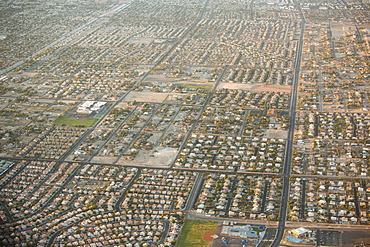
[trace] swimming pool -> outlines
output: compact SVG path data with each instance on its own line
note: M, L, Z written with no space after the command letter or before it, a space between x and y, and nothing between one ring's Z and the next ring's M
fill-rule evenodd
M287 240L288 241L292 243L302 243L302 240L294 237L288 237L286 238Z

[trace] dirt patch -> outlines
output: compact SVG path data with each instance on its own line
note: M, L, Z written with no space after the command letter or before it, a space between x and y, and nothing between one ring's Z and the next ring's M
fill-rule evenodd
M239 83L220 83L217 89L223 89L240 90L250 90L256 86L256 85L251 84Z
M113 157L101 156L95 156L91 161L91 162L102 163L106 163L110 164L114 163L117 159L117 157Z
M337 39L341 37L343 37L347 35L351 35L356 32L356 28L353 24L349 23L344 23L334 22L332 23L331 24L331 29L333 37L333 38Z
M291 86L271 86L265 87L267 86L261 86L263 87L258 87L253 89L252 92L281 92L290 93L291 91Z
M283 92L290 93L292 88L291 86L277 85L271 85L265 86L260 84L246 83L220 83L218 87L218 89L222 89L241 90L249 90L249 91L257 93L262 92Z
M37 75L38 75L38 73L26 72L12 72L7 75L12 76L22 76L29 77L33 77Z
M167 98L168 94L169 93L163 93L145 92L131 92L125 97L124 101L130 101L147 102L160 103L164 101Z
M210 232L206 232L204 235L203 240L208 241L213 241L213 237L215 233L216 232L208 231Z
M32 101L30 102L41 103L47 103L51 104L55 102L55 100L53 99L33 99L29 101Z
M127 42L127 43L132 44L149 44L153 42L154 40L154 38L150 37L132 37L134 38L130 38Z
M152 66L144 65L138 65L135 69L135 71L142 73L145 73L151 70L152 68Z
M271 129L266 131L266 137L271 138L279 138L283 139L287 138L287 131L285 130L273 130Z
M176 156L178 149L174 148L157 148L156 151L152 150L140 150L135 159L131 161L129 160L120 159L118 163L122 164L133 165L141 166L140 165L147 167L168 167Z
M132 109L136 107L134 106L128 102L121 102L119 103L115 106L115 109L119 109L128 108Z
M215 83L213 82L209 82L209 78L198 78L200 79L185 76L177 77L167 75L167 73L158 73L156 74L152 74L146 77L145 81L143 82L150 83L155 83L159 82L164 83L183 84L197 84L208 85L212 85Z
M343 247L362 246L369 246L370 244L370 230L362 230L364 231L358 230L360 231L344 231L342 237L342 239ZM360 245L363 244L365 245Z

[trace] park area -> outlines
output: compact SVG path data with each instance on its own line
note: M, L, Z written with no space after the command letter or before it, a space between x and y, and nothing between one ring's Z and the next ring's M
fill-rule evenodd
M81 118L79 119L71 117L61 116L63 117L59 117L54 123L56 125L64 126L83 127L90 127L94 125L98 120L99 119L93 118Z
M179 240L177 244L178 247L201 247L212 246L213 236L215 234L216 228L218 224L217 222L209 221L191 220L187 220L184 225Z

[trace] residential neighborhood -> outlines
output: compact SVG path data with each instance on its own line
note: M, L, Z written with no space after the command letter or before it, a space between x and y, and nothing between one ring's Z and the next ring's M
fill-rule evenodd
M165 1L161 0L105 0L27 1L7 0L0 3L0 246L122 246L126 247L215 246L370 246L370 73L369 66L370 42L369 1L297 0L184 0Z

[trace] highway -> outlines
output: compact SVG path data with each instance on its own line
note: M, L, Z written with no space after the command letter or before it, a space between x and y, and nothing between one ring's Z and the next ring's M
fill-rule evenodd
M294 72L293 83L293 87L291 96L290 109L290 114L288 134L285 150L283 171L282 175L283 179L283 185L281 203L279 218L278 228L277 233L273 242L271 246L275 247L279 246L282 240L286 226L286 220L288 203L290 188L290 176L293 146L296 115L297 97L298 92L299 78L301 63L303 42L305 27L305 19L302 12L299 3L295 2L296 7L299 11L301 16L301 27L300 36L297 49L296 56Z

